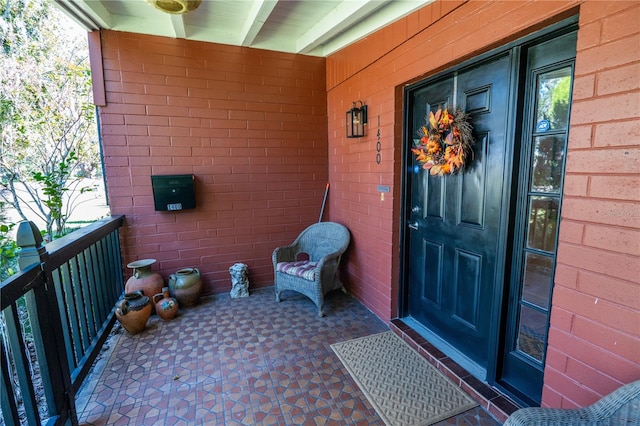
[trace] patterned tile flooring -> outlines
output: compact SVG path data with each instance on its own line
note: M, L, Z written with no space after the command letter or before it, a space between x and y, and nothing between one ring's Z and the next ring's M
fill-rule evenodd
M80 425L383 425L381 420L331 349L330 344L388 330L387 326L355 299L338 291L327 295L324 318L318 318L316 308L310 300L296 293L285 292L281 303L276 303L273 288L253 290L249 298L231 299L227 294L201 298L198 306L182 310L173 321L164 322L152 315L145 331L135 337L123 332L112 339L110 346L79 393L77 407ZM439 423L443 425L474 425L491 426L499 424L484 410L477 408Z

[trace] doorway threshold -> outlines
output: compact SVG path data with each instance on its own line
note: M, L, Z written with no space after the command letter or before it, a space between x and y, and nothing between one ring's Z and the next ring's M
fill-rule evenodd
M455 360L443 352L438 346L450 353L446 348L446 343L408 316L407 318L397 318L390 321L390 328L394 332L422 355L426 359L459 386L473 398L497 420L504 423L510 414L522 407L495 388L489 385L478 377L486 378L486 371L475 364L464 356L455 356Z
M436 348L450 358L461 367L469 373L482 381L486 381L486 370L456 349L443 339L421 324L416 320L409 316L402 319L403 322Z

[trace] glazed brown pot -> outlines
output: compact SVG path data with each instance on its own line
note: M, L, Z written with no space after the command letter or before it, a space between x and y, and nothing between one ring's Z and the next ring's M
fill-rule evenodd
M171 297L168 287L163 287L162 292L154 295L153 297L153 301L155 305L155 309L157 314L161 319L166 321L174 318L179 308L178 303L175 298Z
M146 328L146 324L151 314L152 305L151 304L148 297L143 294L141 290L130 293L126 293L123 298L116 305L116 309L115 313L118 320L127 331L133 335L138 334Z
M142 259L128 264L127 267L133 269L133 276L128 279L125 286L125 293L131 293L140 290L149 298L153 297L156 294L161 293L164 286L164 280L159 273L151 271L151 265L155 263L156 259ZM152 313L155 313L155 307L152 303Z
M169 287L171 295L176 298L181 307L189 307L196 304L202 292L202 281L199 270L196 268L185 268L179 270L174 274L169 277Z

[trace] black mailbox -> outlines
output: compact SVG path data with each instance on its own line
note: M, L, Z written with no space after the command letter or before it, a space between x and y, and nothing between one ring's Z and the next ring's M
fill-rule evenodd
M155 207L155 211L175 211L187 209L193 209L196 205L195 201L194 176L189 173L184 175L159 175L151 176L154 199Z

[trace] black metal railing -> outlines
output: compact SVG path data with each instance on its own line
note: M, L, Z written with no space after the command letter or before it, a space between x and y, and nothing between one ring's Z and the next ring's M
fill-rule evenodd
M114 305L124 290L119 234L119 228L123 226L125 216L114 216L96 222L44 246L39 230L30 222L21 222L17 236L17 244L22 248L19 261L21 272L2 282L0 289L1 321L2 326L0 343L1 357L0 393L1 421L7 425L47 425L78 424L75 408L75 396L115 322Z

